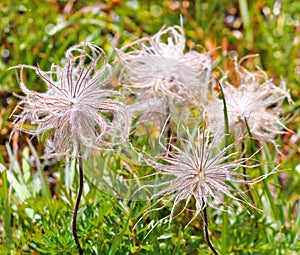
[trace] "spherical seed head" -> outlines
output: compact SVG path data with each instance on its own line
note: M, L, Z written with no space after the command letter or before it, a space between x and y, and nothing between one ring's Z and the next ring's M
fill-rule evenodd
M275 135L285 133L287 129L279 116L281 112L281 106L284 99L286 98L290 99L289 93L285 87L285 83L283 82L278 86L275 85L272 80L267 77L265 73L261 71L257 72L250 72L241 66L237 66L237 70L239 79L239 86L233 86L228 80L226 75L220 81L225 97L228 117L229 131L233 133L237 136L247 132L247 124L252 135L262 143L266 142L275 144L274 137ZM206 108L207 117L209 121L209 128L215 132L217 131L224 132L224 115L223 110L224 108L223 101L216 97L214 101L210 102Z
M117 51L121 68L120 81L130 93L135 95L135 103L131 105L130 111L134 113L141 112L141 109L148 108L148 111L163 113L162 110L169 109L168 115L174 108L174 104L187 105L197 105L205 100L211 65L211 59L209 54L194 51L184 52L186 40L182 27L178 26L175 26L160 30L158 33L151 37L141 39L123 47Z
M156 161L151 161L151 165L156 169L158 175L169 176L169 180L159 184L157 190L160 190L152 196L159 201L165 200L169 203L173 202L170 218L172 219L175 213L175 209L181 201L185 201L184 210L190 201L194 201L195 205L195 217L207 206L210 206L220 210L220 205L225 205L223 199L224 195L228 196L235 202L239 204L243 200L239 197L234 195L239 193L231 186L227 183L241 183L248 182L243 179L244 175L237 172L237 169L241 167L249 167L244 163L249 159L243 158L238 158L236 153L228 152L237 144L238 140L234 143L223 149L219 149L220 140L220 136L214 137L205 129L202 133L199 128L195 138L188 129L186 130L187 138L179 137L180 147L174 145L170 145L170 151L160 158L161 164Z
M110 65L106 63L105 55L102 49L90 43L84 42L69 48L66 52L66 58L64 67L53 65L50 72L43 71L37 67L27 66L18 66L21 68L20 85L25 96L21 96L21 101L17 107L23 110L16 118L14 122L15 128L33 135L42 135L49 131L55 153L70 153L73 149L75 144L80 144L87 148L100 148L107 143L107 136L111 136L119 128L121 138L125 136L127 115L119 101L115 100L118 95L117 93L104 87L111 79L111 69ZM40 78L46 83L47 89L44 93L29 90L25 85L22 76L23 68L32 68ZM24 121L29 121L37 126L35 130L28 130L23 128ZM120 125L112 124L112 121L116 121L116 117L123 118L125 126L121 129Z

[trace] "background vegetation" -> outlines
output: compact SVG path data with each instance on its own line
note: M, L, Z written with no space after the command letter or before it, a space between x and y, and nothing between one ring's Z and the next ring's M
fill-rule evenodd
M210 51L215 62L226 70L232 68L227 58L228 53L234 51L241 57L258 53L259 57L246 62L249 67L260 66L276 81L285 78L295 104L284 105L283 116L291 116L287 126L293 131L279 138L281 156L272 151L269 159L283 170L275 181L270 180L270 186L278 215L264 203L264 195L261 195L262 185L256 187L263 213L251 214L241 208L236 208L236 215L230 217L228 254L300 254L299 228L300 224L300 176L299 153L300 117L297 110L300 104L300 2L291 0L245 0L175 1L168 0L146 1L133 1L112 0L102 1L13 0L0 2L0 128L0 161L7 170L1 172L0 189L0 254L76 254L76 248L71 231L71 217L77 189L77 179L73 169L68 169L59 162L51 162L38 158L44 153L44 146L34 139L30 141L26 135L14 136L8 144L12 124L9 118L17 102L13 93L21 92L14 71L7 68L20 64L39 65L42 70L49 70L52 63L60 64L67 48L84 40L91 41L100 46L107 52L110 61L114 60L114 49L144 36L155 34L164 25L179 25L182 16L188 47ZM86 184L78 224L78 233L84 249L91 254L210 254L204 238L201 218L194 220L188 228L183 229L192 215L187 211L170 224L160 224L146 237L150 227L158 220L169 213L170 208L145 216L135 231L131 228L143 214L147 206L145 202L127 202L109 195L95 187L90 179L86 179ZM221 242L222 217L219 211L209 210L211 238L216 248L220 250ZM32 89L43 90L35 75L25 73L26 84ZM115 172L124 170L121 157L115 156L110 168ZM140 143L146 142L147 136L141 138Z

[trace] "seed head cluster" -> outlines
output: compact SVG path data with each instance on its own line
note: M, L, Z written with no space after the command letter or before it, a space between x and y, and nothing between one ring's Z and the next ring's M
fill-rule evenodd
M14 118L15 130L20 130L35 136L47 135L52 142L55 153L71 155L73 149L79 146L91 149L100 149L117 138L125 139L129 128L127 114L133 119L138 114L158 112L169 116L173 114L176 105L186 108L196 105L200 115L206 116L207 122L204 129L197 128L204 125L193 120L194 125L193 132L186 128L184 135L177 134L175 142L163 147L166 153L157 159L153 158L147 162L157 171L156 175L167 176L169 180L156 183L157 191L152 197L159 203L167 200L164 206L173 202L170 218L172 219L179 204L185 200L183 210L193 202L196 217L206 206L217 208L221 205L227 205L223 199L225 195L236 203L247 202L240 196L242 192L235 189L238 183L253 184L266 176L262 176L252 181L244 174L239 173L240 168L254 168L258 165L247 164L249 159L238 154L234 148L245 136L248 127L253 136L263 143L275 143L274 136L285 133L287 129L280 117L282 101L290 96L283 83L277 87L263 71L251 72L236 63L236 71L238 75L238 85L233 85L225 75L219 82L223 89L226 104L220 99L219 95L207 96L211 93L209 85L211 77L212 61L209 53L199 53L195 51L185 51L186 41L182 27L175 26L167 28L162 28L155 36L140 39L117 50L117 56L120 69L119 81L130 95L131 103L126 106L121 103L122 95L107 87L112 78L111 66L106 62L106 57L102 49L91 43L84 42L67 49L63 66L53 65L48 73L37 67L20 65L20 86L24 94L15 112L22 111ZM46 86L46 92L39 92L31 90L24 84L23 75L24 68L33 69ZM228 146L222 146L225 123L224 118L225 104L227 109L229 131L235 134L237 140ZM29 121L36 129L28 129L24 127ZM152 120L146 117L148 123Z

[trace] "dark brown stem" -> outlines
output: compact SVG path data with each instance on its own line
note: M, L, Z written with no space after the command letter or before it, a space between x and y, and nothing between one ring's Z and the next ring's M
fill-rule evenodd
M171 124L170 117L167 122L167 129L168 127L167 132L167 146L168 150L167 152L169 155L169 151L170 151L172 147L171 148L172 141L172 137Z
M252 194L251 189L247 182L247 176L246 176L247 174L246 167L243 167L243 174L244 174L243 178L245 181L245 186L249 197L253 205L254 206L255 206L255 202ZM242 158L245 158L246 157L245 152L245 148L244 139L241 143L242 149Z
M79 187L77 196L74 208L72 222L72 229L75 242L77 246L78 251L80 255L83 255L83 251L80 245L79 240L77 233L77 228L76 223L78 211L82 194L83 188L83 167L81 153L81 149L79 144L78 149L78 153L79 171Z
M169 153L172 149L172 148L171 144L175 145L176 143L176 137L173 136L171 118L172 113L171 112L171 108L170 103L169 103L171 99L169 99L166 110L168 119L167 120L166 127L167 145L167 150L166 155L168 158Z
M207 209L208 208L204 207L203 212L204 215L203 216L204 227L205 237L208 245L211 250L215 255L219 255L219 254L215 249L212 244L209 237L208 226Z
M169 102L168 100L167 105L167 110L166 108L167 116L166 128L167 144L167 151L165 156L168 157L169 155L170 149L171 151L172 137L171 124L171 120L170 111L171 113Z

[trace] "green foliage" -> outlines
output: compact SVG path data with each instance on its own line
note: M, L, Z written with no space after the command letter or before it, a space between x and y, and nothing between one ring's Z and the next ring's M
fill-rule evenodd
M18 64L38 65L44 70L49 70L52 63L59 64L67 48L84 40L93 42L103 48L112 62L114 58L114 49L143 36L155 34L163 25L180 24L181 16L188 41L188 47L204 47L211 52L216 61L229 69L225 56L232 50L237 51L240 56L257 53L261 56L245 63L251 66L258 64L277 80L284 78L296 104L284 107L284 113L293 113L300 104L300 39L299 35L300 3L292 0L274 1L245 1L214 0L210 1L174 1L168 0L146 1L73 1L50 1L12 1L0 2L0 91L1 97L0 104L1 142L0 161L8 170L1 172L0 193L0 254L76 254L76 248L71 229L72 212L77 188L76 163L67 168L64 162L48 164L46 160L37 161L38 156L43 154L42 148L37 145L37 152L33 151L33 147L21 137L19 147L7 145L11 125L9 117L16 102L11 93L20 91L14 71L7 69ZM88 169L86 174L84 196L81 202L77 223L78 233L82 247L87 254L150 254L175 255L211 254L203 235L203 224L200 216L185 228L193 214L187 210L170 223L160 223L151 231L152 227L157 221L170 213L170 207L144 215L149 205L144 201L127 201L104 192L97 183L97 169ZM279 138L282 145L283 156L271 150L268 155L261 155L256 159L262 163L261 173L269 171L274 163L281 163L280 169L285 171L277 174L275 178L270 177L254 188L254 196L262 212L252 211L248 208L233 207L234 215L228 215L227 236L228 243L226 249L228 254L256 255L299 254L300 250L300 174L294 169L299 163L299 148L287 136ZM123 151L104 153L105 165L114 177L120 175L130 178L152 173L153 169L136 164L139 154L127 154ZM210 236L217 250L222 250L222 212L208 208ZM157 144L152 143L158 136L154 131L152 140L144 133L132 135L134 146L150 154ZM34 74L25 71L24 79L29 88L44 90ZM299 136L299 115L287 125ZM132 173L127 169L123 162L132 163ZM253 153L254 144L248 147L247 153ZM282 3L279 7L274 3Z

